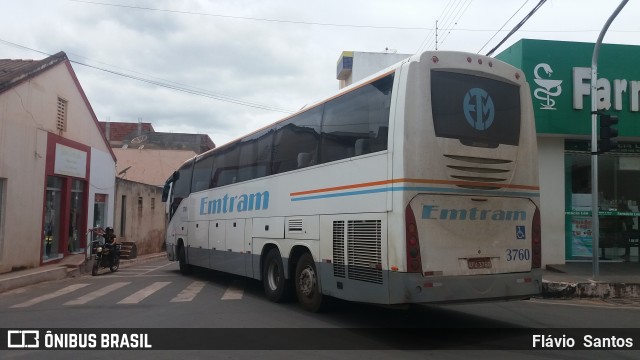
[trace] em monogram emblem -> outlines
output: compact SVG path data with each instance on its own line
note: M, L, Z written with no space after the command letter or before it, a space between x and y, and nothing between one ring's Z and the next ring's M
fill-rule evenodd
M467 121L471 126L477 130L483 131L488 129L493 123L495 115L495 110L493 101L491 97L484 89L478 88L472 88L465 94L463 106L464 114Z

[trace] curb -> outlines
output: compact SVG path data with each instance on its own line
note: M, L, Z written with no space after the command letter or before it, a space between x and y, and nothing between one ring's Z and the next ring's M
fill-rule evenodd
M0 282L0 293L18 288L43 282L67 278L69 274L66 266L60 266L58 267L44 269L26 274L17 274Z
M557 282L543 281L542 288L542 292L543 298L552 298L556 299L569 298L599 298L603 299L616 298L640 298L640 284L630 283L581 282L574 283L570 282Z
M87 260L83 258L82 262L74 264L69 263L56 265L38 269L34 269L24 272L17 272L11 276L3 278L0 282L0 293L22 287L49 281L78 277L91 272L91 267L94 260ZM140 263L166 257L166 252L149 254L132 259L121 260L120 266L124 268Z

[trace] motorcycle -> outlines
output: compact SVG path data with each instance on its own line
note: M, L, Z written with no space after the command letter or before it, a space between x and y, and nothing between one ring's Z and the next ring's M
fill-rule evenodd
M112 273L118 270L120 262L120 258L121 244L115 243L115 236L112 228L108 227L104 230L99 228L88 230L98 236L98 239L92 241L92 256L94 260L92 268L92 276L96 276L98 273L100 268L109 268Z

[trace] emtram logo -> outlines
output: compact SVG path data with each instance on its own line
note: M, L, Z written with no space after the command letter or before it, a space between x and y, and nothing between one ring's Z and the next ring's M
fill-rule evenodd
M495 109L493 101L491 97L484 89L478 88L471 88L465 95L463 105L464 114L467 121L474 129L482 131L487 130L493 123L495 115Z

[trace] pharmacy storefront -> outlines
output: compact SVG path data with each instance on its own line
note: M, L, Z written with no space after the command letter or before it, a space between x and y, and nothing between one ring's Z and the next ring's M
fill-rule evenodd
M591 121L590 68L594 44L523 39L496 56L524 71L530 86L538 136L543 236L543 264L560 264L570 261L590 260L595 251L603 261L639 261L638 246L640 233L640 46L602 44L598 65L598 109L619 118L619 145L617 149L599 156L598 195L599 199L600 249L593 249L591 232Z

